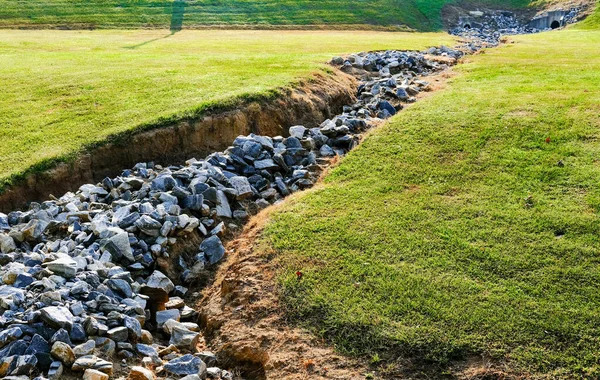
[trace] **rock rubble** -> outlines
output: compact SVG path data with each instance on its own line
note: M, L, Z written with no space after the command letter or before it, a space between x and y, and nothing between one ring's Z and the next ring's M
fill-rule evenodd
M358 87L356 103L344 107L343 113L312 128L298 125L289 128L289 137L239 136L227 150L214 153L202 160L190 159L185 164L165 167L151 163L140 163L113 178L106 178L98 184L87 184L58 198L31 204L29 210L0 215L0 376L42 376L57 380L67 372L88 379L104 379L117 376L128 376L132 379L152 379L156 377L232 379L232 373L219 368L217 358L211 352L196 352L201 336L195 311L184 304L188 289L227 255L222 239L229 230L238 228L252 215L292 193L313 186L332 157L344 155L359 143L359 135L378 122L395 114L430 86L422 77L444 70L448 64L428 57L445 57L455 60L464 55L460 51L441 46L422 52L389 51L356 54L345 58L334 58L333 62L346 71L359 70L367 78ZM191 241L199 241L194 251L175 256L176 247Z

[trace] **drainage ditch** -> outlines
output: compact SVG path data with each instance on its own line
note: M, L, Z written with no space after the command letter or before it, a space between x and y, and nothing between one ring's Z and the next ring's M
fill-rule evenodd
M94 180L56 199L30 203L28 210L0 214L0 328L0 376L46 376L53 380L66 376L127 377L144 380L157 377L231 379L235 377L265 378L268 355L263 350L226 344L216 347L205 341L201 325L215 333L214 321L190 307L199 298L202 287L211 282L220 262L227 256L223 242L234 235L255 214L295 192L311 187L335 158L344 155L357 145L365 131L400 111L407 104L415 102L419 94L430 89L427 77L444 71L464 55L462 50L440 47L421 52L389 51L357 54L331 61L342 73L320 79L290 93L290 99L275 100L267 105L249 104L234 112L183 123L168 130L155 130L129 140L137 149L127 149L127 144L102 147L74 165L82 172L76 180ZM176 165L163 166L153 162L138 163L114 177L104 175L113 171L115 165L144 157L178 160L189 152L223 147L226 142L232 145L201 160L191 159ZM33 178L30 192L2 197L6 208L33 196L40 200L46 195L39 178ZM53 172L64 180L68 175L68 165ZM99 158L113 156L105 165Z

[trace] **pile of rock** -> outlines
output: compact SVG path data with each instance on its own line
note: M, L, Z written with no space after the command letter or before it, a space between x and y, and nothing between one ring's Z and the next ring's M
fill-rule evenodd
M518 18L512 12L498 11L497 12L485 13L475 22L470 22L464 25L459 25L455 28L449 31L451 34L471 39L472 41L471 46L472 50L478 50L485 47L490 47L497 46L500 42L501 35L506 35L527 34L541 32L538 29L532 28L518 20Z
M214 354L196 351L201 338L196 312L184 304L187 288L222 259L226 252L221 239L229 228L237 228L252 215L294 192L312 186L331 157L345 154L359 142L359 135L378 121L393 115L429 85L419 77L446 69L447 64L428 59L427 55L460 58L461 52L443 46L419 53L395 51L356 54L344 59L333 59L344 68L359 68L370 75L358 88L356 103L344 107L343 113L313 128L291 126L288 137L239 136L227 150L209 155L205 160L190 159L183 165L164 167L150 163L140 163L115 178L106 178L100 183L83 185L74 193L40 203L32 203L28 211L17 211L0 215L0 376L26 376L45 375L51 379L59 379L64 371L78 373L86 379L105 379L119 372L136 379L152 379L155 375L172 377L230 379L232 374L219 368ZM193 252L175 255L176 246L198 241ZM128 367L132 360L142 366Z

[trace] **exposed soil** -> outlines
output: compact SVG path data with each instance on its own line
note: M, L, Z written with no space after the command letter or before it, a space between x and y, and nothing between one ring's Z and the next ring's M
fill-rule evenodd
M260 235L269 215L276 207L271 207L255 217L245 228L240 237L230 242L227 247L230 255L226 263L220 268L215 283L205 291L205 297L196 304L200 313L206 342L217 354L221 363L240 369L244 378L251 379L362 379L369 369L363 363L337 354L333 349L306 332L288 325L280 308L276 278L277 269L273 261L273 254L267 251L254 249L257 239Z
M290 89L281 89L281 97L260 103L255 101L236 105L232 109L211 114L195 119L182 120L173 125L138 133L132 135L90 150L68 163L62 163L50 170L30 175L20 183L9 188L0 195L0 211L6 212L25 207L27 202L47 200L52 194L61 195L69 191L77 190L81 184L97 182L108 176L117 176L124 168L131 167L139 162L153 161L160 164L176 164L195 156L202 157L213 152L225 149L237 136L252 133L271 136L286 135L288 126L300 124L310 127L318 126L322 121L341 112L343 105L353 103L356 81L353 77L336 70L335 75L315 74L311 79L301 83Z
M217 354L220 364L225 368L237 368L239 376L245 379L366 379L521 379L527 376L513 374L501 364L482 357L473 357L444 368L424 364L411 358L403 358L373 366L369 363L368 358L351 358L337 353L333 347L310 333L289 324L280 303L279 286L277 282L278 267L276 253L267 245L261 243L261 234L271 215L279 206L272 206L253 217L239 234L231 239L227 245L226 261L220 266L211 285L202 291L202 296L190 302L200 314L200 321L203 328L206 347ZM423 92L418 97L425 97L445 87L449 78L454 75L450 69L427 79L431 84L431 92Z

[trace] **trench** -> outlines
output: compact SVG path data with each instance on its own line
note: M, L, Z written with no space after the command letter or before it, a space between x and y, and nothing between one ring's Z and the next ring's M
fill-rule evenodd
M153 162L163 165L175 165L193 157L203 157L213 152L225 149L238 136L252 133L268 136L286 135L288 126L299 124L314 127L326 119L341 112L343 105L352 103L357 79L338 71L331 74L316 74L311 78L290 88L280 89L280 95L271 100L243 102L217 112L208 113L198 118L180 120L170 125L117 138L110 138L103 144L78 155L75 159L61 163L50 169L37 173L30 174L0 194L0 212L7 213L14 210L26 209L29 203L43 201L70 191L75 191L83 184L96 183L107 177L113 177L121 173L124 168L131 167L139 162Z
M222 244L236 237L248 218L293 193L312 186L335 157L345 155L358 144L363 133L417 100L419 94L431 90L427 77L444 71L464 55L462 51L441 46L422 52L391 51L357 54L335 60L335 74L318 76L287 91L285 96L261 103L250 102L236 108L190 120L182 120L175 125L135 134L121 141L106 144L50 171L31 176L25 183L1 195L3 209L73 190L84 184L77 192L42 204L32 202L29 211L0 215L0 241L3 257L23 266L48 266L35 274L41 280L55 273L63 274L77 284L88 283L87 274L95 272L98 280L90 279L95 289L69 296L61 305L72 306L95 292L94 303L81 310L77 320L86 325L111 319L110 329L93 328L84 338L108 339L124 328L126 335L118 351L137 365L134 352L146 358L138 343L143 334L133 335L126 318L108 317L97 305L113 302L110 310L126 313L120 308L125 299L144 296L144 305L130 311L151 334L162 351L181 342L184 352L197 352L200 326L207 347L215 350L219 368L233 368L246 379L266 379L268 355L263 349L229 342L219 346L220 332L216 315L199 314L197 310L180 320L195 326L179 324L179 312L196 303L207 285L214 285L221 260L227 258ZM174 334L158 324L157 316L157 312L177 312L177 318L167 316L183 334L194 335L196 340L171 343ZM209 300L225 305L219 300L228 294L235 304L236 285L224 283L220 293ZM114 360L110 371L127 376L128 364L125 359L121 364ZM175 284L188 287L170 309L165 305L174 300ZM44 254L39 263L31 263L22 253ZM17 300L33 310L50 308L44 303L40 306ZM34 286L24 285L29 295L42 296ZM209 154L205 161L189 160L192 156ZM129 166L134 168L114 178L109 177ZM95 359L94 365L105 366L112 363ZM165 163L168 167L148 165L147 161ZM168 363L186 357L173 354ZM168 286L157 286L155 281L166 282ZM101 261L111 265L97 267Z

